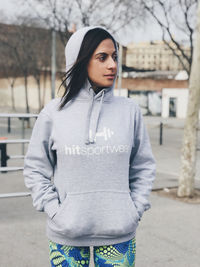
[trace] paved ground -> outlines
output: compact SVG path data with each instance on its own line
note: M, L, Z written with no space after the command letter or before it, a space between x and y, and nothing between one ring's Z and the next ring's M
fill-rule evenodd
M150 199L152 208L144 214L137 231L137 246L136 267L200 267L200 243L199 239L200 227L200 205L184 203L159 196L152 192ZM32 201L30 197L19 197L17 198L6 198L0 199L0 236L1 240L0 245L0 267L5 267L9 266L22 267L50 266L48 259L48 241L45 235L45 214L35 211L32 205ZM145 121L149 132L153 150L157 163L157 176L154 185L154 189L173 186L178 184L178 177L180 165L181 144L183 133L183 120L172 119L164 120L163 145L159 146L159 123L161 118L145 117ZM0 189L0 193L27 191L23 182L23 177L21 172L7 173L0 174L1 185ZM0 119L0 136L9 136L9 138L20 138L21 134L20 125L20 121L12 120L12 133L7 135L6 128L6 120ZM10 145L8 149L8 154L21 154L21 146L17 145ZM199 186L200 170L200 152L198 152L198 161L196 173L196 186ZM22 166L23 160L9 160L9 166ZM26 130L26 137L29 138L31 129ZM94 249L91 246L91 255ZM199 147L200 145L200 135L199 137ZM91 267L93 266L91 257Z

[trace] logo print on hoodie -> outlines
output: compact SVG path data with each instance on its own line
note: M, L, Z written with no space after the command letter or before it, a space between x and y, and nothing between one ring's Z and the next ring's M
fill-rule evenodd
M129 148L128 145L112 145L94 146L84 147L86 146L73 145L69 146L65 145L65 154L68 155L83 155L87 156L96 155L115 153L128 153ZM113 131L108 128L104 127L102 131L101 132L97 132L94 139L95 143L97 138L102 138L105 140L103 141L108 141L108 139L112 138L113 134L114 136L114 131ZM91 138L92 136L92 132L91 128L89 132L90 136Z
M114 136L114 132L112 131L108 128L104 127L103 130L104 131L98 132L97 132L95 136L94 141L96 141L96 138L99 137L103 137L105 141L106 141L112 137L113 134ZM91 138L92 136L92 131L90 128L89 135Z

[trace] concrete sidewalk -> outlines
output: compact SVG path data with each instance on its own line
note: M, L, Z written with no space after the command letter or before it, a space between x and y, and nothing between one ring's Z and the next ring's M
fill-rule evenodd
M199 238L200 226L199 222L200 206L188 204L156 196L153 192L150 197L152 208L144 214L137 231L137 243L136 266L141 267L199 267L200 263L199 258L200 253ZM0 247L1 254L0 261L0 266L4 267L8 266L23 267L50 266L48 259L48 243L45 234L45 214L37 212L33 209L30 197L23 198L1 199L0 212L1 212L0 229L0 234L1 238ZM94 266L92 262L92 255L93 249L91 246L91 267Z
M199 239L200 227L200 205L196 204L189 204L159 196L152 192L150 199L152 207L149 211L145 212L138 228L137 235L137 244L136 267L200 267L200 243ZM45 235L46 214L37 212L33 207L31 197L20 197L16 198L9 198L0 199L0 238L1 236L0 249L1 253L0 260L0 267L5 267L9 266L22 267L50 266L48 258L48 241ZM157 163L157 174L153 189L175 186L178 184L178 177L180 165L180 159L184 120L168 119L168 128L165 124L163 131L163 145L159 146L159 123L161 118L145 117L145 121L149 132L153 150ZM22 173L17 171L16 173L6 173L0 174L1 184L0 193L23 191L27 191L24 185ZM20 138L21 132L20 130L21 122L13 122L13 132L9 134L9 138ZM11 146L7 149L9 154L21 154L21 149L19 145ZM195 182L197 187L199 186L200 169L200 151L198 155L197 173ZM9 160L9 166L18 166L23 164L23 160ZM7 135L6 130L6 122L0 122L1 130L1 134ZM29 138L31 129L26 130L26 138ZM93 266L92 257L93 248L91 246L91 262L90 266Z

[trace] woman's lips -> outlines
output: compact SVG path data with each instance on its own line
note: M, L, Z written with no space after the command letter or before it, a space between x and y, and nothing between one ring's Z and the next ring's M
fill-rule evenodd
M107 78L110 79L114 79L115 77L115 75L114 74L111 74L107 75L103 75Z

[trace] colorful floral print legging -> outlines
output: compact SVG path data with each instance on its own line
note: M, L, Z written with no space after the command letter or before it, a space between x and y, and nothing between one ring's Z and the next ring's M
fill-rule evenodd
M94 259L95 267L113 267L111 266L118 267L116 266L125 267L135 267L136 243L136 239L134 238L130 240L122 243L110 245L102 246L93 246ZM49 240L50 256L51 266L56 267L88 267L90 260L90 247L77 247L57 244Z

